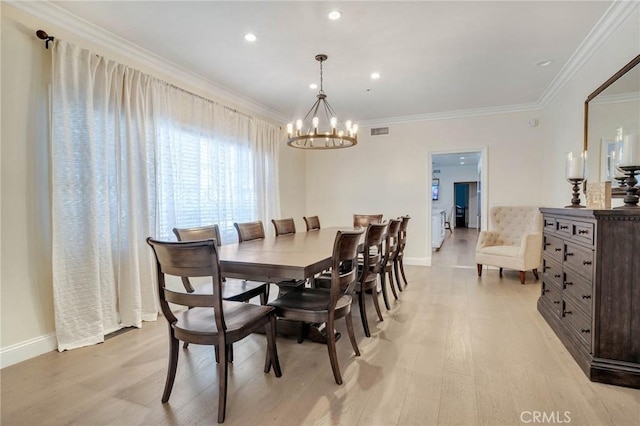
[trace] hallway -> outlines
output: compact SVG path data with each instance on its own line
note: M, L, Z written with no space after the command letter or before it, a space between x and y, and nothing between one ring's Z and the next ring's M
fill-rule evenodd
M440 249L432 252L432 267L438 267L475 268L475 252L478 236L478 230L474 228L461 228L454 228L453 232L446 231L444 240Z

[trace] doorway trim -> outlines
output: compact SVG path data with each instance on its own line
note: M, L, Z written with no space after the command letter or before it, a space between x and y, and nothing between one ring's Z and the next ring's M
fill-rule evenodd
M486 230L488 223L487 217L488 211L488 200L489 196L488 185L488 146L467 148L437 151L427 151L427 178L433 177L433 168L432 164L434 155L455 154L474 152L481 152L481 174L479 184L481 187L481 222L479 225L481 230ZM430 196L428 196L426 206L426 225L427 233L426 262L427 266L432 266L431 230L432 216L432 201Z

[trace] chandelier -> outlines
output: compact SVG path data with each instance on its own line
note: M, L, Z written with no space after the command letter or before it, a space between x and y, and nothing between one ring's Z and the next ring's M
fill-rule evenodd
M288 139L287 144L293 147L305 149L335 149L351 147L357 144L357 136L358 124L352 124L351 120L346 121L341 130L338 125L338 120L333 109L327 100L327 97L323 90L323 71L322 64L328 57L324 54L319 54L314 57L320 63L320 89L317 96L317 99L305 117L296 121L295 133L293 123L287 124ZM321 122L319 114L324 115L324 121Z

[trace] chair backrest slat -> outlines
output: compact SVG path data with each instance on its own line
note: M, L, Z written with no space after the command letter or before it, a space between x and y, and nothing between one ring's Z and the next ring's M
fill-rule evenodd
M382 223L383 214L371 214L373 215L365 214L353 214L353 226L355 227L360 226L365 227L371 223Z
M289 218L285 219L271 219L274 226L276 236L284 235L289 234L295 234L296 232L295 222L293 218Z
M321 229L319 218L318 216L312 216L308 217L303 217L304 220L306 225L307 231Z
M366 282L376 278L377 274L382 270L383 250L382 246L387 232L388 225L386 222L381 224L369 224L365 236L365 241L363 251L363 258L364 262L362 270L362 277L360 278L360 282Z
M173 231L179 241L193 241L211 239L215 239L217 246L222 246L221 237L218 224L213 225L187 228L173 228Z
M338 231L334 243L332 259L331 288L331 293L329 309L333 309L340 297L346 294L350 295L354 290L357 278L357 258L360 239L365 230L363 229L352 231Z
M256 222L234 223L234 227L236 228L238 234L238 238L240 243L257 239L265 239L265 234L264 227L262 221L254 221Z

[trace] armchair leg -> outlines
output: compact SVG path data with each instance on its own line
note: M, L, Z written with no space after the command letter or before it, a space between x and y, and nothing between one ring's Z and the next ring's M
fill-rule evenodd
M533 272L534 275L536 280L540 279L539 278L538 272L536 267L535 269L534 267Z
M521 284L524 284L525 282L525 271L520 271L520 280Z
M482 264L477 264L477 269L478 277L481 277L482 276L482 272L483 266Z

